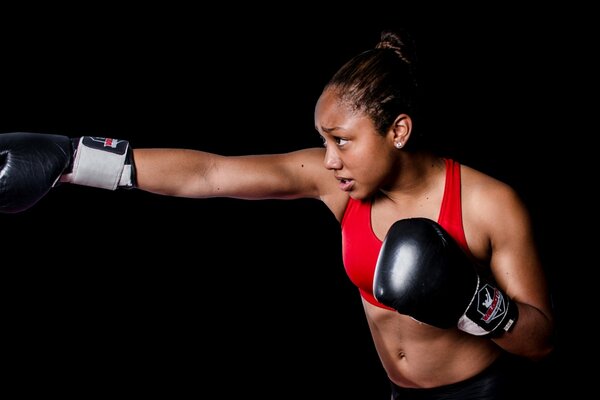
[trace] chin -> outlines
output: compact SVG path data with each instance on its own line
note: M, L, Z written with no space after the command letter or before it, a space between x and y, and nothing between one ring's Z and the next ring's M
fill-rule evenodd
M367 193L360 191L352 191L348 193L350 197L355 200L362 201L371 197L372 195L371 193Z

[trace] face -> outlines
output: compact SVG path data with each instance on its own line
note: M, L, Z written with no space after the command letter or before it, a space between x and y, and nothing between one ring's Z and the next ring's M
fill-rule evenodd
M354 112L339 102L337 97L332 91L328 90L320 96L315 109L315 126L322 138L326 148L325 167L333 172L338 181L341 190L348 192L350 196L356 199L364 199L375 193L386 180L392 170L396 154L393 144L393 133L383 136L377 132L370 118L364 114Z

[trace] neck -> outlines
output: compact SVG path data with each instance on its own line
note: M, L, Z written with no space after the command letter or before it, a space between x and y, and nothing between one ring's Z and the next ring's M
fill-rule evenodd
M382 187L380 191L383 195L392 199L408 196L413 197L429 192L431 187L445 170L445 164L443 158L430 153L408 153L404 152L398 156L398 161L395 167L395 173L390 176L390 182Z

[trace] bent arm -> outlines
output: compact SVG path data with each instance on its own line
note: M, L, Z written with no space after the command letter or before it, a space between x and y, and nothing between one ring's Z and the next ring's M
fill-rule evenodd
M492 248L491 259L491 269L498 284L517 305L519 310L519 318L513 330L494 340L506 351L533 359L541 359L553 350L553 323L552 310L548 285L535 244L529 215L521 201L512 190L503 190L496 193L496 204L506 204L510 206L488 213L494 219L489 221L491 234L490 239Z
M220 197L229 197L246 199L289 198L310 197L318 199L332 177L323 166L323 149L307 149L289 153L269 155L225 156L195 150L181 149L134 149L134 158L136 167L137 187L143 190L164 195L197 198Z

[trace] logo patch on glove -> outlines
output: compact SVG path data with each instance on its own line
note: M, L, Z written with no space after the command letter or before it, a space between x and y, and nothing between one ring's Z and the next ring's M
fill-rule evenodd
M98 137L86 136L82 138L82 143L88 147L94 149L105 151L121 155L125 154L128 145L128 141L102 137Z
M487 323L490 323L496 319L502 317L506 311L506 307L504 298L501 292L496 288L486 283L477 293L477 310L481 315L481 319Z

